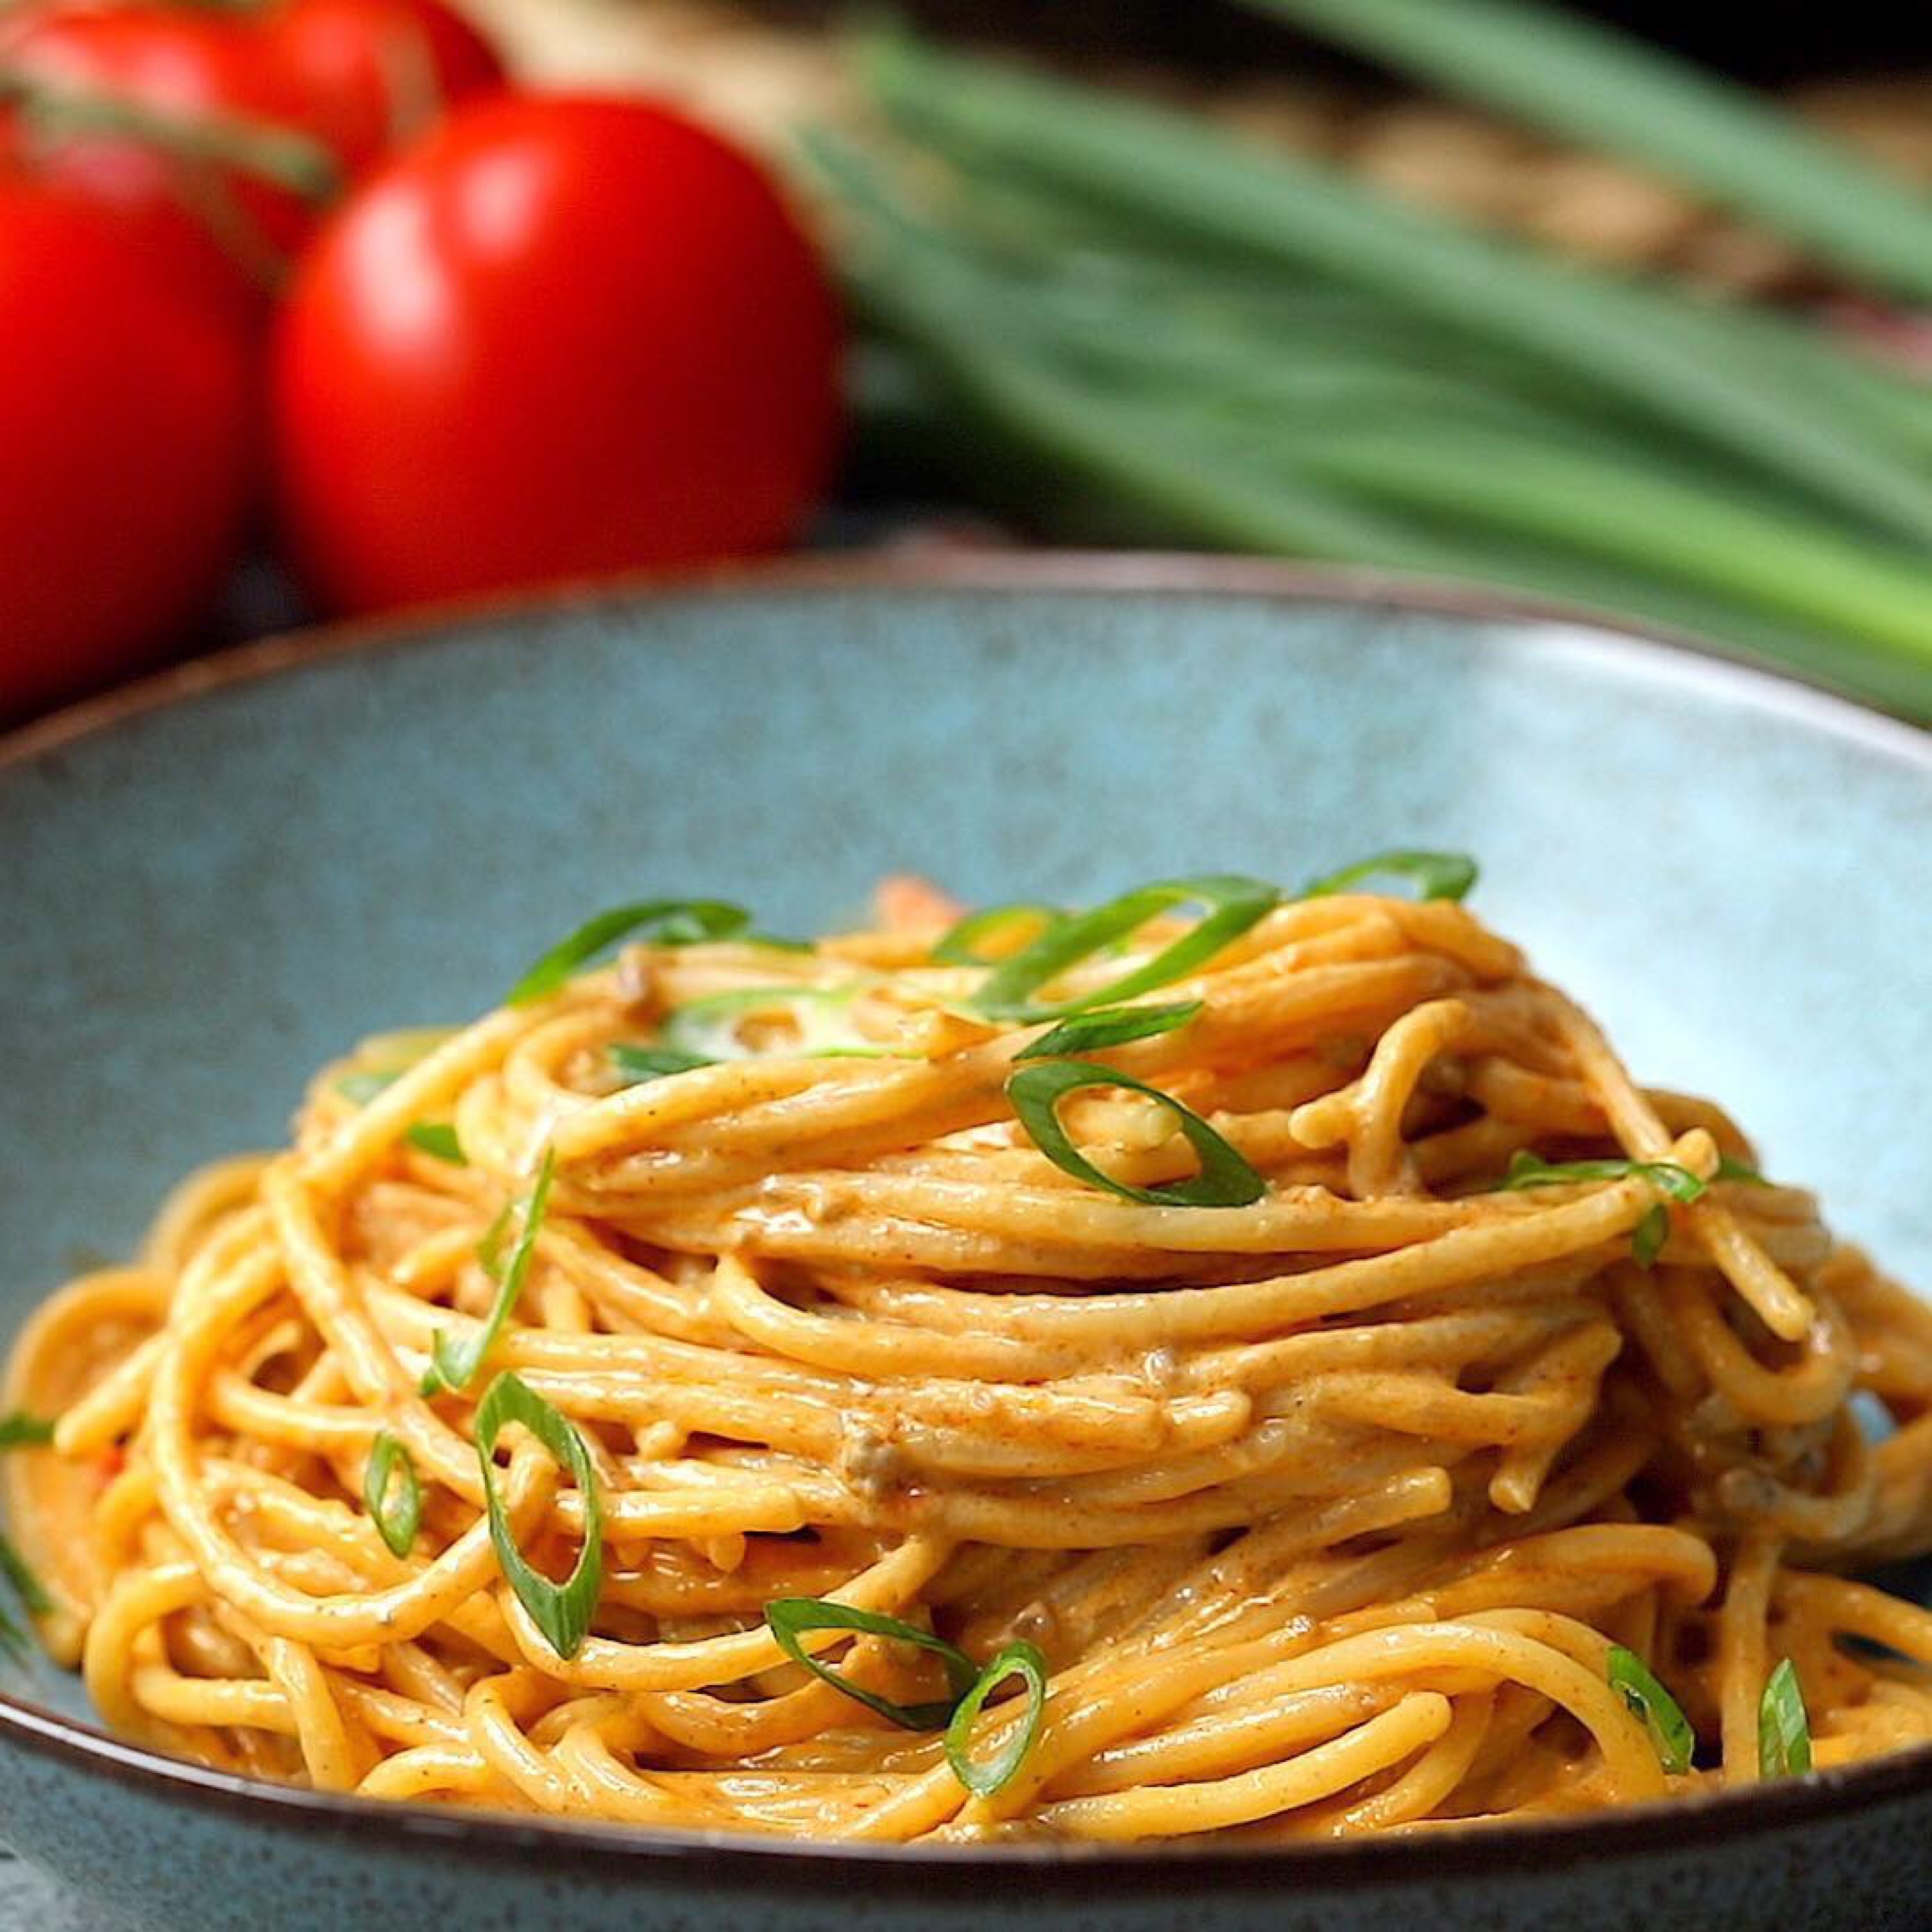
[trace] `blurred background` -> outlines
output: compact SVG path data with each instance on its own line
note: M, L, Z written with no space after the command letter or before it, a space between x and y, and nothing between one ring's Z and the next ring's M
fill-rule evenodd
M883 14L785 0L238 0L236 4L15 4L0 10L0 716L10 724L171 660L288 626L830 545L1060 542L1259 552L1504 587L1688 634L1924 723L1932 707L1932 23L1876 0L1725 8L1494 0L1075 0L1049 7L928 0Z

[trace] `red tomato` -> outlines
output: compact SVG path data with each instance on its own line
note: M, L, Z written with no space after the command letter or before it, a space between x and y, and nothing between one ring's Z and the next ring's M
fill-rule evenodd
M249 17L196 8L132 4L83 12L58 10L27 14L0 38L0 58L28 79L99 98L122 100L190 123L212 119L304 132L305 100ZM318 210L301 195L242 170L191 166L165 146L134 133L77 132L48 146L34 163L54 176L153 218L189 207L238 249L292 250L313 228Z
M280 319L273 381L280 502L290 545L322 602L357 610L762 550L794 538L826 484L837 437L837 316L818 260L765 176L724 140L669 111L634 101L504 95L460 110L349 200L302 262Z
M352 175L358 175L460 100L500 89L506 79L497 54L476 30L440 0L286 0L263 21L285 71L304 100L306 123L326 140Z
M138 668L167 645L205 607L236 555L246 512L254 396L250 337L236 310L158 260L125 220L92 200L54 185L0 172L0 712L14 718Z

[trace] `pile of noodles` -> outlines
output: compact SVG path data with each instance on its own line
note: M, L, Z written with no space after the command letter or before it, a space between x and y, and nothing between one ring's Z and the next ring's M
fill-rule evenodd
M314 1081L289 1150L205 1172L169 1200L137 1262L80 1279L44 1306L15 1348L6 1402L58 1420L53 1444L7 1455L10 1528L52 1605L38 1627L116 1730L211 1766L340 1791L666 1826L877 1840L1324 1836L1618 1804L1802 1767L1760 1732L1777 1666L1819 1766L1932 1738L1932 1616L1841 1574L1932 1544L1932 1317L1824 1228L1808 1193L1758 1178L1740 1132L1712 1102L1634 1086L1591 1021L1458 904L1345 892L1277 904L1150 1000L1198 1011L1090 1056L1142 1083L1071 1091L1058 1118L1103 1179L1149 1194L1195 1172L1172 1095L1265 1184L1246 1205L1166 1204L1081 1178L1035 1144L1006 1084L1046 1022L986 1018L974 995L1040 920L993 921L981 952L933 956L957 908L908 881L884 892L880 926L800 949L740 937L644 944L447 1036L376 1039ZM818 1629L802 1640L843 1684L788 1656L764 1613L790 1598L830 1600L940 1636L975 1664L1018 1643L1042 1660L1044 1710L1019 1676L988 1689L970 1740L977 1760L1011 1760L996 1790L969 1790L941 1735L957 1693L936 1654L890 1634ZM490 1461L503 1522L493 1534L474 1438L477 1402L503 1370L574 1429L580 1473L512 1422ZM590 1472L602 1570L581 1638L556 1643L505 1568L506 1537L541 1580L580 1565ZM1063 1006L1130 972L1190 926L1177 908L1044 988ZM423 1393L435 1346L470 1342L527 1234L516 1304L472 1381ZM422 1498L398 1555L371 1513L374 1448ZM650 1060L674 1016L704 1000L706 1052ZM1524 1154L1592 1175L1500 1186ZM1632 1652L1664 1706L1615 1680Z

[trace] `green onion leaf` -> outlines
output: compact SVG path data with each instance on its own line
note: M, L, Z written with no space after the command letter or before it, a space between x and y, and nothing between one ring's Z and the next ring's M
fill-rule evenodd
M48 1615L55 1607L51 1598L9 1538L0 1533L0 1571L3 1571L28 1610L36 1615Z
M1081 1013L1058 1024L1015 1054L1016 1061L1082 1054L1133 1040L1158 1036L1184 1026L1202 1010L1203 1001L1196 1000L1100 1010Z
M1633 1712L1643 1719L1661 1766L1668 1774L1681 1774L1690 1769L1696 1736L1681 1707L1640 1657L1622 1645L1611 1645L1606 1661L1607 1680Z
M1240 875L1210 875L1159 882L1136 889L1088 912L1066 916L1048 926L1036 939L994 970L969 1004L988 1017L1024 1022L1054 1018L1123 1001L1178 979L1209 959L1261 920L1280 902L1276 887ZM1078 998L1041 1004L1033 998L1038 990L1100 950L1127 937L1160 914L1193 902L1208 909L1191 929L1139 968Z
M1632 1255L1638 1266L1647 1271L1654 1267L1669 1238L1670 1220L1667 1208L1660 1201L1651 1206L1637 1223L1632 1236Z
M1040 1150L1060 1170L1084 1182L1130 1200L1156 1206L1238 1207L1251 1204L1264 1195L1267 1184L1250 1164L1203 1119L1173 1096L1109 1066L1087 1060L1055 1060L1030 1063L1010 1076L1005 1090L1024 1127ZM1058 1117L1060 1101L1075 1091L1093 1087L1118 1087L1146 1095L1169 1108L1200 1162L1200 1172L1189 1180L1145 1190L1114 1180L1087 1160L1074 1145Z
M341 1074L332 1084L335 1092L359 1106L365 1105L398 1080L404 1069L387 1070L356 1070Z
M730 989L688 1002L667 1012L659 1026L662 1046L702 1060L719 1062L760 1057L740 1038L739 1026L748 1018L766 1016L790 1020L800 1036L794 1052L801 1057L887 1057L889 1050L854 1033L841 1017L864 988L858 985L826 986L782 984Z
M56 1425L52 1419L35 1416L23 1410L15 1410L0 1418L0 1450L20 1446L44 1444L52 1442Z
M1721 1154L1713 1177L1714 1180L1730 1182L1767 1187L1771 1185L1762 1172L1750 1163L1728 1154Z
M930 1731L944 1727L980 1681L981 1673L962 1650L927 1630L887 1615L809 1597L784 1597L766 1604L764 1619L787 1657L835 1688L902 1729ZM808 1653L800 1640L803 1634L823 1630L847 1630L886 1638L911 1645L941 1658L952 1694L944 1700L912 1705L896 1703L850 1682L834 1668Z
M1695 1201L1705 1192L1705 1182L1678 1162L1643 1161L1618 1158L1549 1163L1526 1150L1520 1150L1512 1157L1505 1178L1496 1185L1497 1191L1602 1180L1615 1180L1634 1177L1642 1178L1675 1201L1687 1204Z
M1331 896L1348 890L1365 880L1388 876L1409 879L1416 884L1421 899L1461 901L1473 887L1479 874L1476 860L1464 854L1414 850L1394 850L1354 862L1306 885L1300 896L1304 898Z
M420 1484L411 1459L399 1438L386 1429L373 1442L365 1469L364 1498L366 1509L386 1546L398 1558L409 1555L423 1514ZM389 1498L393 1479L398 1476L394 1499Z
M1042 902L1012 902L987 908L967 915L948 931L934 946L932 956L934 962L990 967L1010 955L1015 946L990 955L982 950L987 941L1010 934L1024 934L1028 943L1064 915L1060 908Z
M1813 1757L1808 1718L1796 1669L1789 1658L1784 1658L1772 1670L1761 1696L1759 1717L1759 1751L1760 1773L1766 1778L1803 1774L1812 1769Z
M472 1379L522 1293L545 1210L554 1170L554 1152L547 1147L536 1181L528 1196L506 1207L494 1221L478 1246L478 1256L499 1290L487 1317L466 1342L452 1342L441 1329L436 1330L432 1340L431 1364L422 1380L421 1390L426 1396L460 1390ZM501 1248L512 1220L520 1220L518 1235L506 1266Z
M602 1579L602 1510L594 1467L579 1432L561 1413L536 1394L512 1372L505 1371L495 1378L476 1412L476 1443L485 1490L490 1535L502 1570L518 1599L560 1658L572 1659L580 1647L596 1606ZM500 1429L512 1422L526 1429L574 1477L583 1500L584 1522L581 1549L569 1576L562 1584L554 1582L532 1567L516 1544L498 1487L494 1454Z
M404 1138L419 1150L449 1164L464 1167L469 1165L452 1124L418 1121L405 1129Z
M505 1004L514 1006L531 1003L552 992L606 947L638 933L647 933L656 944L678 946L734 937L748 926L749 914L730 902L706 899L660 899L628 904L598 914L551 946L526 969L505 997Z
M1009 1643L994 1655L954 1712L946 1734L946 1753L953 1773L969 1792L983 1798L998 1793L1017 1774L1034 1745L1043 1717L1046 1694L1046 1664L1042 1653L1030 1642L1018 1640ZM991 1760L981 1764L970 1756L972 1728L990 1692L1014 1676L1021 1678L1026 1685L1028 1708L1024 1720L1005 1747Z
M627 1084L635 1084L693 1070L716 1063L706 1054L658 1046L642 1046L619 1043L608 1048L608 1056L614 1066L627 1077Z

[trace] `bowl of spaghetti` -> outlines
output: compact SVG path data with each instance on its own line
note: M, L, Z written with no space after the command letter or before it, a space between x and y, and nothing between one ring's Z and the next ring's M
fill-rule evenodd
M1708 1915L1726 1925L1912 1924L1932 1867L1932 1625L1910 1567L1932 1546L1931 1228L1924 1208L1932 760L1923 736L1788 685L1561 614L1246 566L1123 560L837 565L270 646L52 723L0 754L0 836L17 860L1 1019L0 1220L8 1228L0 1834L136 1925L978 1924L994 1910L1034 1925L1366 1926L1393 1911L1468 1926Z

